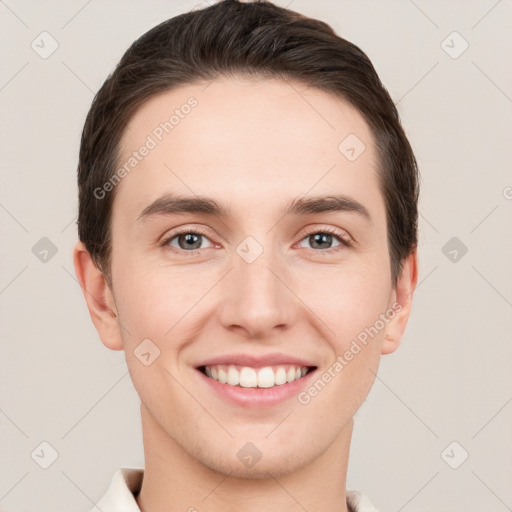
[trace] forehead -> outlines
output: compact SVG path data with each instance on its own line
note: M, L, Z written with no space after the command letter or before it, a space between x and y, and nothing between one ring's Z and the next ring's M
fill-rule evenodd
M343 99L297 82L266 79L248 79L219 77L211 83L191 84L162 93L148 100L131 119L121 140L119 168L124 165L127 170L116 191L116 201L125 203L138 213L151 201L163 193L172 191L228 199L230 204L238 202L255 206L281 197L282 201L309 193L349 192L353 195L365 196L378 207L382 203L377 183L377 162L373 136L362 115ZM125 165L142 146L152 147L132 167Z

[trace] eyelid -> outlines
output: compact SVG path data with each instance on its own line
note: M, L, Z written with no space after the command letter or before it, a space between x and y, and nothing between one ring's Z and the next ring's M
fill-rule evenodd
M301 242L306 238L311 235L319 233L326 233L334 236L339 239L341 245L326 249L320 250L310 249L314 252L319 253L329 253L339 251L340 247L345 248L351 247L355 242L347 232L338 228L327 226L316 226L306 228L297 243ZM184 234L193 233L201 235L208 239L212 245L219 245L212 240L206 230L201 227L193 226L181 226L173 229L162 237L162 241L158 245L170 247L170 242L179 236ZM182 253L194 255L205 249L200 249L186 250L173 248L172 250Z
M170 246L170 242L180 235L191 233L199 234L208 239L213 246L219 245L210 238L212 238L205 228L194 226L186 225L174 228L168 231L163 235L158 243L159 246L164 247L169 247L172 251L182 253L186 253L192 255L204 250L205 249L199 249L187 250L177 249Z
M315 226L306 228L301 240L305 237L312 234L319 233L328 233L335 236L339 238L344 242L349 243L356 243L353 239L346 231L339 228L328 226Z
M299 240L296 245L301 243L305 239L314 234L321 233L330 234L339 240L339 245L337 246L326 249L308 249L308 251L320 256L327 256L352 248L356 243L350 235L343 230L329 226L318 226L308 227Z

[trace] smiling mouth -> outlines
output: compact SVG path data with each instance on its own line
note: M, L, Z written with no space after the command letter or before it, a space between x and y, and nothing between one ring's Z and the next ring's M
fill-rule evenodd
M228 364L230 365L215 364L217 365L198 366L198 370L211 379L230 386L248 388L270 388L287 384L293 382L302 378L316 369L316 366L305 366L289 364L285 365L267 366L259 368Z

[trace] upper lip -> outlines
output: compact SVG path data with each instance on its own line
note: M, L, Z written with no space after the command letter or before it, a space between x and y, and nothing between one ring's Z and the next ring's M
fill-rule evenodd
M254 367L261 367L286 364L310 367L315 366L311 361L280 353L275 353L264 355L260 355L240 354L236 354L222 355L208 359L198 365L196 367L218 365L227 365L231 364L236 365Z

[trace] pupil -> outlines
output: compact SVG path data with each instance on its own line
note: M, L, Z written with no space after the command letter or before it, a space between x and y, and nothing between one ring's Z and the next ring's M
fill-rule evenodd
M312 236L314 241L313 246L317 246L323 244L327 244L331 241L332 235L324 233L319 233Z
M197 240L199 239L199 235L198 235L190 233L185 235L184 234L185 240L185 248L198 248L196 247L191 247L195 244L197 244ZM200 242L199 245L200 247Z

